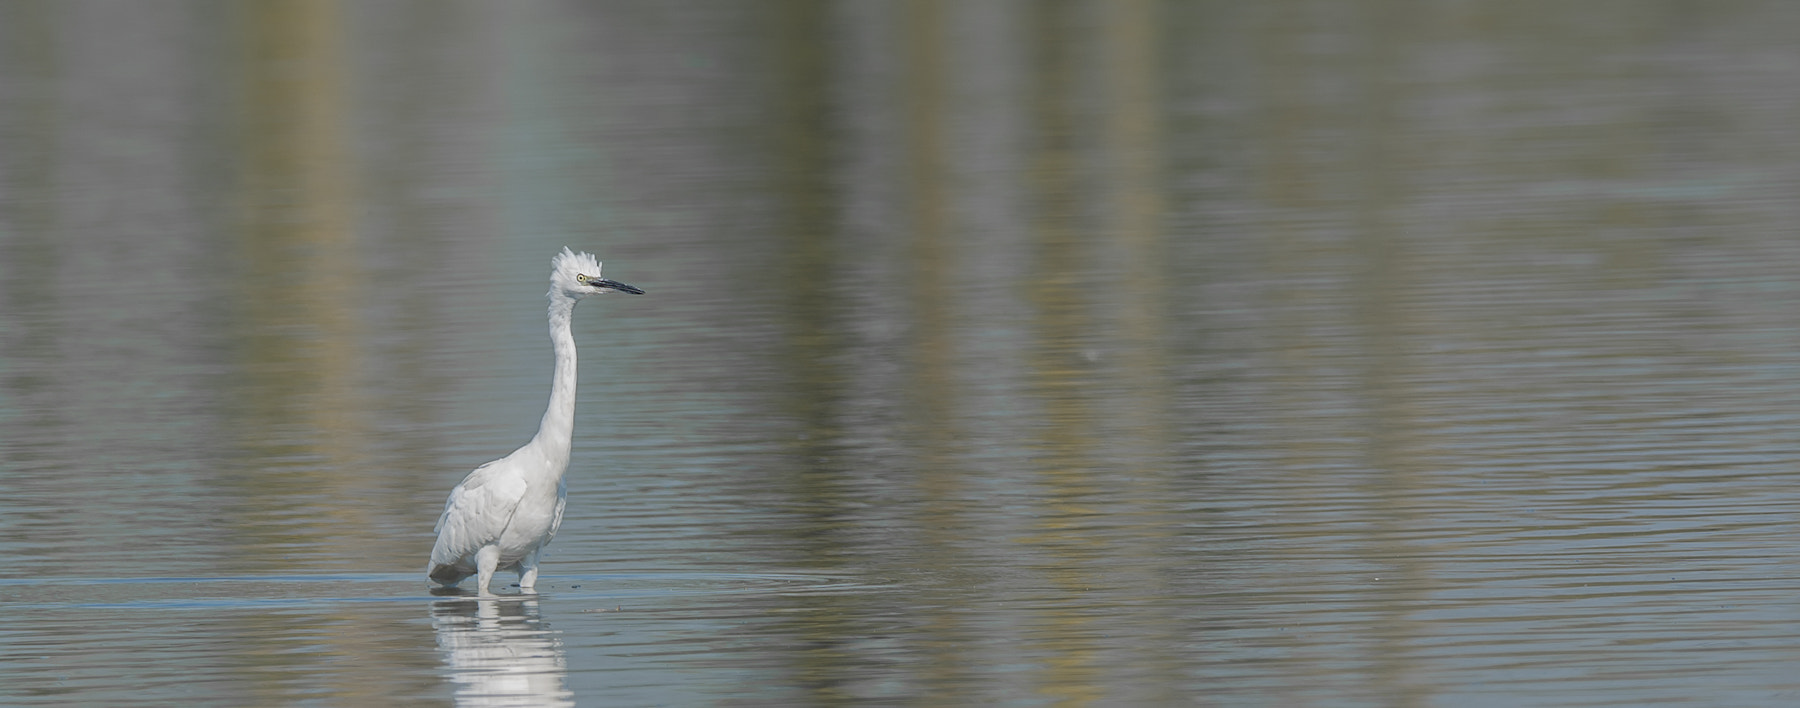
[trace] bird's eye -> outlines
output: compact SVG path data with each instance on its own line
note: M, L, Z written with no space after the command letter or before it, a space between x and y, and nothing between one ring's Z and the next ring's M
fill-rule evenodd
M591 277L584 274L577 274L577 282L584 285L588 285L594 278Z

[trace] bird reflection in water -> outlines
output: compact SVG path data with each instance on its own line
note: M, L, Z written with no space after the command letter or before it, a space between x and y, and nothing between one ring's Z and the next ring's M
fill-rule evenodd
M574 697L566 682L566 662L559 633L541 619L537 598L446 598L433 602L432 617L439 648L443 655L450 679L457 685L453 698L458 706L575 706Z

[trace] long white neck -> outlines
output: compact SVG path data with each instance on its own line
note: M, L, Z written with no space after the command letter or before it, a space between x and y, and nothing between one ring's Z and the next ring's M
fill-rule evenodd
M529 444L547 459L556 477L560 477L566 468L570 455L577 383L577 352L570 326L573 309L577 300L555 292L551 296L548 317L555 361L549 403L536 436Z

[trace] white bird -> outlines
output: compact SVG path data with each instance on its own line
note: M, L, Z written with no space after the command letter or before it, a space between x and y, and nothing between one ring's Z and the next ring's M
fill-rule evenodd
M522 590L534 588L540 555L560 525L566 499L565 471L569 462L575 401L577 353L569 323L576 303L586 296L611 292L644 294L640 288L600 277L600 263L589 253L573 253L566 247L553 260L548 318L555 359L551 396L536 436L508 456L478 466L452 490L435 528L437 535L428 570L430 580L451 588L473 573L478 576L478 594L490 595L489 584L496 570L516 570Z

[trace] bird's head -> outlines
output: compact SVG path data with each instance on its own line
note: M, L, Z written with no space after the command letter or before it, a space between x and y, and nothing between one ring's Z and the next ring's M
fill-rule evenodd
M644 294L643 289L601 277L601 264L589 253L572 251L566 247L553 260L551 298L559 294L576 299L600 293L617 292L632 294Z

